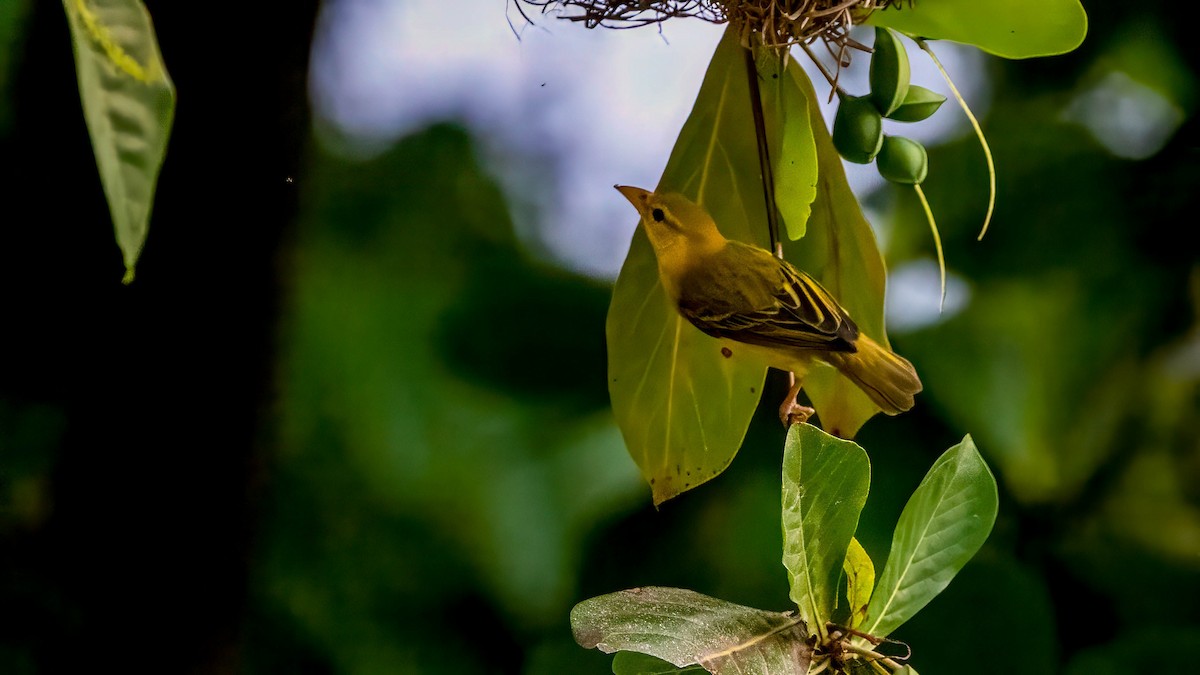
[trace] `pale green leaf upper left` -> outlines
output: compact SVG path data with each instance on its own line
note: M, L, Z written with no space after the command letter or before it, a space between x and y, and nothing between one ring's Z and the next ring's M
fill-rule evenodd
M175 91L160 54L150 16L140 0L63 0L72 36L78 83L86 122L119 245L123 254L129 281L146 238L157 180L164 158L174 115Z

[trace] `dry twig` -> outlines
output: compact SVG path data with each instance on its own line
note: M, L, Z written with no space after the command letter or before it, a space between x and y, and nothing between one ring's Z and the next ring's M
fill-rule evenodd
M582 23L589 28L601 27L621 29L660 24L670 18L691 17L714 23L731 23L740 28L743 44L750 45L749 37L754 34L760 35L761 45L783 51L795 44L809 44L818 39L825 42L841 67L848 61L848 49L867 50L864 46L849 37L850 29L875 11L912 4L912 0L788 0L514 0L540 9L542 14L554 14L560 19Z

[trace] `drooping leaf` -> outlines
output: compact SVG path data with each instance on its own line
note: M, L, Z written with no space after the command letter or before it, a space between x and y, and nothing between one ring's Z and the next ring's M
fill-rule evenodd
M671 675L690 674L708 672L699 666L691 666L683 668L678 668L668 662L653 656L636 652L620 651L613 657L612 671L614 675Z
M850 612L849 627L856 628L865 619L869 601L874 588L875 576L875 571L872 560L856 538L852 538L843 565L843 569L847 582L847 599Z
M904 508L894 534L891 551L868 608L867 618L862 625L864 632L885 637L910 618L946 587L957 573L979 549L990 532L998 510L997 484L969 435L961 443L949 449L936 461Z
M609 362L609 386L614 412L630 453L651 486L656 505L721 473L736 454L762 391L766 367L737 348L722 350L722 344L683 320L660 287L655 256L642 230L638 228L615 286L606 327ZM681 193L709 210L725 236L765 247L769 241L744 51L735 31L727 31L715 52L693 110L680 133L657 190ZM768 137L797 155L793 158L776 147L771 155L781 181L788 194L784 216L793 221L804 217L806 187L812 180L803 177L807 154L802 150L806 115L787 113L785 133L780 134L776 99L788 108L804 98L792 79L768 77L766 110L773 110Z
M838 580L869 489L870 465L866 453L855 443L834 437L809 424L791 426L785 446L783 466L783 506L784 564L788 571L792 597L799 609L799 616L823 634L825 622L831 620L838 587Z
M788 238L792 240L800 239L805 235L817 189L818 177L817 153L812 126L813 117L805 92L795 83L793 71L798 69L790 57L781 61L772 50L763 50L756 61L771 152L779 153L772 155L775 200Z
M805 643L808 633L804 622L798 616L755 609L716 599L686 589L647 587L627 590L590 599L576 605L570 614L575 640L585 648L598 648L603 652L631 651L652 655L681 668L698 664L711 673L754 675L807 674L812 649Z
M175 92L160 55L150 16L140 0L63 0L72 36L79 88L86 122L114 226L127 271L126 282L132 281L134 268L146 238L158 176L164 158L174 114Z
M814 275L851 315L861 331L885 346L889 345L884 327L883 307L886 272L874 235L848 182L840 159L824 122L811 125L818 159L818 189L806 235L802 241L785 243L785 257L800 268ZM811 370L805 377L804 388L816 409L822 429L837 436L850 439L879 409L856 385L832 368L820 367ZM788 69L791 78L804 93L813 120L822 120L817 103L817 95L809 78L798 65L792 64Z
M1083 40L1087 27L1086 13L1078 0L922 0L910 6L874 12L868 22L878 26L886 26L915 37L950 40L974 45L985 51L1006 58L1025 58L1065 53L1075 49Z

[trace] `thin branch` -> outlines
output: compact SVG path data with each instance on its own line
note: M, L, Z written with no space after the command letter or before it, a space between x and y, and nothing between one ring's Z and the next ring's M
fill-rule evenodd
M808 43L801 43L801 47L825 78L831 87L829 102L832 101L834 95L846 95L845 90L841 88L838 82L838 76L831 73L811 50Z
M750 99L753 115L767 219L770 250L778 256L782 258L779 234L779 221L775 198L772 166L769 155L769 149L757 67L752 47L745 47L743 50L749 87Z

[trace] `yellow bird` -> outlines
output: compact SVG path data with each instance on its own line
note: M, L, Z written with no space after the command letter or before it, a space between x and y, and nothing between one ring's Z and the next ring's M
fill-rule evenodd
M682 316L708 335L741 343L769 366L794 373L795 381L779 412L785 424L805 420L814 411L795 403L802 381L814 359L830 364L855 383L885 413L892 416L912 408L915 394L923 388L912 364L861 333L849 315L815 279L763 249L725 238L705 209L676 193L659 194L631 186L615 186L636 208L655 254L662 285Z

